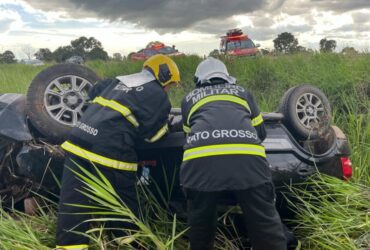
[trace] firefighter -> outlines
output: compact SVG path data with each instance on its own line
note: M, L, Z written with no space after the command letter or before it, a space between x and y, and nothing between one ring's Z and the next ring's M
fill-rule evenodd
M180 74L177 66L173 60L163 55L155 55L144 62L143 69L140 73L122 76L102 81L93 87L89 94L91 102L77 125L72 131L67 141L63 143L62 147L67 153L61 189L57 227L57 249L88 249L89 239L75 232L86 232L89 228L87 221L91 216L82 213L89 211L71 204L89 205L89 199L77 190L83 190L83 184L72 171L81 172L77 164L92 173L96 174L95 166L108 179L122 200L135 215L139 217L139 209L136 191L137 156L135 150L135 146L138 141L143 139L148 142L154 142L160 139L168 130L167 123L171 105L166 92L173 86L180 83ZM125 224L121 222L110 223L109 228L134 229L135 225ZM124 236L123 230L117 230L113 232L116 237Z
M264 121L253 97L247 90L236 84L236 79L229 75L226 66L220 61L211 57L201 62L196 70L194 79L196 86L184 99L181 106L184 132L186 133L186 141L180 173L180 180L185 192L187 201L190 250L204 250L213 249L214 240L217 226L217 202L225 193L235 198L243 211L243 222L246 226L254 250L275 250L286 249L286 240L283 230L283 226L274 204L275 196L271 175L264 148L261 144L266 136Z

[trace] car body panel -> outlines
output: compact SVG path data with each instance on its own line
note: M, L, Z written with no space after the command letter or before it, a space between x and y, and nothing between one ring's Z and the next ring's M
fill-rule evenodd
M297 143L293 137L281 122L281 114L277 113L263 113L265 121L267 136L263 143L273 176L274 183L277 185L282 185L293 182L300 182L318 171L335 177L342 178L342 171L340 157L348 157L351 153L349 148L347 139L343 138L337 138L334 133L333 143L324 154L312 154ZM185 142L185 134L182 132L172 132L155 144L142 143L138 145L141 160L149 160L154 155L146 153L152 150L156 150L158 155L163 158L166 154L166 150L171 149L177 149L182 152L182 148ZM178 161L175 165L179 166L182 161ZM154 158L159 158L155 154Z
M259 52L258 48L256 47L252 48L239 48L231 50L227 50L226 53L226 54L234 56L256 56Z
M26 96L19 94L2 94L0 97L0 139L14 141L20 142L33 140L33 138L30 132L24 114L25 108L25 104Z

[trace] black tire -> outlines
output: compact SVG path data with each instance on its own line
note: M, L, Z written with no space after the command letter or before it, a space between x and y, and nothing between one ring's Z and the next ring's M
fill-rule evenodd
M78 121L86 107L85 102L87 98L87 93L91 86L101 79L91 70L83 66L74 64L57 64L42 71L34 78L29 87L27 93L26 113L32 125L44 136L51 142L60 143L66 139L71 129Z
M278 111L278 112L283 113L284 109L283 107L285 107L287 105L288 97L292 91L297 87L295 86L290 88L289 88L284 94L281 99L279 104Z
M295 138L302 140L310 139L311 140L320 138L330 130L331 116L331 109L329 101L323 92L319 89L311 85L306 84L290 88L283 96L280 103L279 110L284 115L283 121L284 125L289 129Z

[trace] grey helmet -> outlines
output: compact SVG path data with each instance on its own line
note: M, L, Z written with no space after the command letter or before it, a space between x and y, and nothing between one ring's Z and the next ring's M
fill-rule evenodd
M236 83L236 79L234 77L230 76L226 67L224 63L219 60L212 57L208 57L208 58L202 61L198 66L195 73L194 78L195 83L199 86L209 84L211 83L210 79L217 78L222 79L226 81L227 83L234 84Z

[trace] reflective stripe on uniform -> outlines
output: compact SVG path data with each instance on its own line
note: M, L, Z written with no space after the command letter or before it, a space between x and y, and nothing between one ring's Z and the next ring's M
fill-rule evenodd
M211 95L213 96L209 96L202 99L194 105L191 109L187 118L187 124L189 124L190 119L193 113L197 110L202 106L210 102L219 101L226 101L233 102L237 104L241 105L247 109L250 113L250 108L246 100L243 99L239 97L231 95Z
M191 128L185 125L183 125L183 131L186 133L190 133L191 132Z
M79 245L71 245L61 246L57 245L56 248L59 249L74 250L86 250L88 249L88 245L86 244L81 244Z
M136 171L137 169L137 163L132 163L124 162L108 158L95 153L91 152L80 147L67 141L63 143L61 147L65 150L69 152L85 159L92 162L97 163L104 166L113 168L121 170L132 171Z
M139 124L129 108L113 100L109 100L104 98L100 96L97 96L92 102L92 103L96 103L101 105L105 107L108 107L120 113L130 122L136 127L140 126L139 125Z
M263 118L261 114L259 114L259 115L251 120L253 126L257 126L261 124L263 122Z
M166 134L168 130L168 127L167 122L162 128L158 130L158 131L153 137L149 139L145 139L145 141L152 143L158 140L164 135Z
M250 155L255 155L263 157L266 157L265 149L263 146L251 144L219 144L216 145L203 146L189 149L184 151L183 161L191 160L192 159L210 156L227 155L241 154Z

